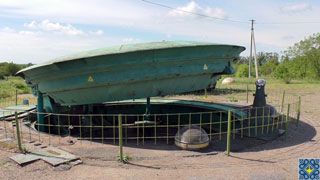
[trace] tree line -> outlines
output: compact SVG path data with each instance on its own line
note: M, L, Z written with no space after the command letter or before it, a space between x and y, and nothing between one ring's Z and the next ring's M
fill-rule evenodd
M259 75L264 77L268 77L268 76L283 80L284 82L289 83L293 79L311 79L320 80L320 33L316 33L296 43L292 46L282 53L281 58L278 53L270 52L259 52L257 55L257 60ZM11 63L3 62L5 63L0 63L0 79L4 79L9 76L13 76L20 70L31 65L30 63L26 65L19 65L11 62ZM248 66L249 62L249 57L240 57L237 61L232 64L236 72L233 76L240 77L248 77L249 70ZM254 63L252 67L252 75L256 74L255 73Z
M12 62L10 63L6 62L2 62L1 64L0 62L0 79L4 79L9 76L15 76L16 73L22 69L31 65L30 63L26 65L22 65L16 64Z
M285 51L284 51L282 56L280 57L278 53L270 52L259 52L257 55L258 67L259 75L266 76L270 76L288 83L293 79L311 79L320 80L320 33L316 33L296 43ZM233 64L236 71L235 77L248 77L249 70L248 66L249 62L249 57L242 57ZM252 70L252 75L256 74L255 73L254 64Z

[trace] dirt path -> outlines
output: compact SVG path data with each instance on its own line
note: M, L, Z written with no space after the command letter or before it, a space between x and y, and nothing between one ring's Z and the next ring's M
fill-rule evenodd
M133 158L129 164L121 164L115 160L118 154L118 147L111 144L104 145L80 143L78 142L74 145L69 145L61 146L61 148L72 152L81 157L84 163L73 167L69 170L63 171L58 171L47 164L41 161L36 162L22 167L16 165L7 158L15 154L11 151L2 147L0 151L0 179L79 179L159 179L177 179L206 180L213 179L217 180L232 179L246 179L253 180L260 179L264 180L277 179L298 179L298 158L320 158L320 112L318 112L320 99L320 89L298 89L291 92L302 96L302 111L301 122L298 127L291 125L289 129L289 135L286 142L283 136L271 142L256 144L254 147L249 144L242 145L240 150L232 152L230 157L226 156L222 150L218 150L214 148L202 152L182 151L174 146L160 145L155 148L151 145L147 145L143 147L137 147L133 145L129 145L124 148L124 152ZM216 146L225 146L217 143Z

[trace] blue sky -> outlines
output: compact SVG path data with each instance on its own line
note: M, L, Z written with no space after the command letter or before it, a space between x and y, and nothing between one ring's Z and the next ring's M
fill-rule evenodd
M157 6L138 0L52 0L48 1L36 0L0 0L0 61L6 61L18 63L41 63L57 57L72 53L115 45L133 43L168 40L180 40L203 41L227 44L235 44L244 46L248 49L241 55L248 55L250 40L250 19L256 19L255 34L257 46L257 51L280 52L309 35L320 31L320 23L290 24L258 24L262 23L320 22L320 2L315 0L304 1L286 0L270 0L266 1L258 0L180 0L173 1L165 0L151 0L154 2L180 9L213 17L239 21L248 23L234 23L197 16Z

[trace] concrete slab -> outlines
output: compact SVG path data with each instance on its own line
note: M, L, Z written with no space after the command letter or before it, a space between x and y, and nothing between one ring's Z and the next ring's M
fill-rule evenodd
M12 157L9 158L14 161L20 165L22 165L38 160L42 158L36 155L30 154L19 154L17 155L16 155Z
M72 161L79 159L79 158L74 155L60 149L54 147L48 146L44 148L41 147L43 146L37 146L34 144L25 144L24 146L28 152L29 153L24 154L20 154L9 158L11 159L20 165L21 165L35 161L41 159L53 166L57 166L57 165Z

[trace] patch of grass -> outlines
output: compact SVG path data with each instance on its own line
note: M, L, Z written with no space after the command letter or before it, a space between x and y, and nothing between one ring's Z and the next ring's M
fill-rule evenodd
M287 89L306 88L320 88L320 81L318 80L302 79L304 80L293 80L288 84L282 81L283 80L279 80L269 77L261 77L259 78L265 79L267 83L266 86L268 88ZM235 82L229 85L223 85L226 86L232 87L239 86L243 86L242 90L243 89L245 89L247 84L254 87L256 79L254 78L241 78L233 77L235 81ZM223 79L222 77L218 82L218 86L223 86L221 83Z
M123 163L127 163L133 159L128 155L124 155L123 158ZM120 161L120 157L118 155L118 161Z
M31 92L31 88L27 86L23 79L19 77L8 77L8 81L7 79L3 80L0 80L0 107L6 107L15 105L16 101L16 92L18 96L17 104L21 104L23 103L23 99L28 99L30 103L30 101L34 101L35 97L30 97L26 98L23 96L20 97L19 94L30 94Z
M0 161L0 167L3 166L9 162L6 161Z
M12 144L9 144L4 142L0 142L0 148L3 148L11 150L16 148L16 145Z
M237 100L235 97L228 97L230 102L238 102L238 98Z
M15 91L18 90L18 94L24 94L31 93L31 88L27 86L23 79L20 77L8 77L8 81L7 79L3 80L0 80L0 93L1 91L12 92L10 93L15 94Z

